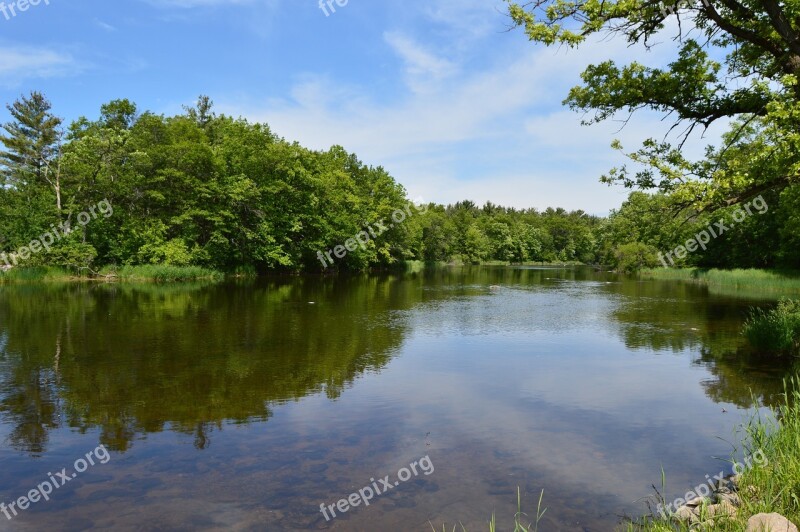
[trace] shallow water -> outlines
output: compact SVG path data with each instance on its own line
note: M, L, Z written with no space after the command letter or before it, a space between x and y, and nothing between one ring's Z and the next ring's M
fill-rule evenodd
M542 489L545 512L539 530L612 530L622 516L645 512L643 501L666 470L668 499L674 499L719 470L728 471L736 427L757 405L777 403L787 369L751 360L742 349L739 328L753 299L716 296L699 287L670 282L632 280L587 269L477 267L440 269L401 275L273 278L211 286L89 285L0 287L0 500L7 505L103 444L110 459L94 465L8 521L0 512L0 530L426 530L460 522L470 531L483 530L494 512L501 529L507 529L517 509L517 488L531 520ZM342 513L336 502L390 474L391 490ZM427 456L431 467L400 483L397 471ZM332 505L337 517L326 521L321 504Z

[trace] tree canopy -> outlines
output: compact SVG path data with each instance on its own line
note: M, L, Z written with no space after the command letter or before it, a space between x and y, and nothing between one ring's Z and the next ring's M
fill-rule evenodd
M800 3L795 0L726 0L697 2L646 0L537 0L523 4L509 0L509 13L515 25L523 27L531 40L549 45L579 46L593 36L615 37L647 47L659 45L660 40L671 37L674 51L674 60L664 69L635 62L621 66L611 59L589 67L582 73L582 84L572 88L564 102L573 109L589 114L588 123L604 120L621 113L632 113L645 108L675 119L675 127L685 126L678 146L655 139L646 139L641 149L627 155L635 162L645 165L630 171L627 167L612 169L602 180L634 188L658 190L673 195L677 206L704 211L724 208L747 200L769 190L780 191L795 185L800 177L800 106ZM729 120L733 123L722 147L710 147L702 161L688 161L680 150L692 131L720 120Z

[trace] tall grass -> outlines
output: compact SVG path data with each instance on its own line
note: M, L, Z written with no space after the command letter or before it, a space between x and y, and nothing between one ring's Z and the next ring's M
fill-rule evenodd
M105 281L140 282L163 282L218 281L224 279L224 274L217 271L199 267L185 267L171 266L146 265L140 266L105 267L99 272L94 272L86 268L78 270L70 270L58 267L42 266L22 268L18 267L7 271L0 271L0 284L62 282L100 280Z
M518 510L514 517L514 527L513 532L538 532L539 524L547 509L542 507L543 498L544 494L544 490L540 493L535 520L536 521L530 522L526 513L522 512L521 506L521 496L519 486L517 492L517 502ZM488 524L489 532L497 532L496 516L493 514ZM467 532L466 528L461 524L459 524L461 532ZM442 525L442 532L448 532L446 525ZM456 532L458 527L454 526L451 532ZM433 532L437 532L437 529L431 525Z
M761 513L779 513L794 523L800 523L800 380L793 378L785 384L785 398L783 404L772 411L773 415L765 419L759 415L752 418L744 425L745 440L743 444L748 454L752 455L760 450L766 458L763 464L754 465L741 474L738 483L738 493L741 503L736 515L732 517L713 517L713 522L700 518L707 524L690 526L659 515L650 515L626 524L626 531L653 531L656 532L702 530L740 532L746 529L749 517Z
M766 310L760 308L752 310L750 316L745 323L743 329L743 334L751 345L761 352L778 355L800 355L800 301L786 299L782 299L776 309Z
M136 266L107 267L100 270L100 275L110 280L129 282L181 282L207 280L221 281L225 276L220 272L200 267L192 266L146 265Z
M21 283L52 282L66 282L78 279L88 279L88 273L71 272L65 269L56 267L36 266L38 267L18 267L5 271L0 271L0 284Z
M768 296L796 294L800 295L800 272L790 271L747 269L722 270L718 269L692 269L661 268L650 270L642 270L641 277L659 280L670 280L691 282L707 286L718 291L733 293L746 292Z
M239 265L231 272L229 274L231 277L241 279L249 279L258 277L258 273L255 267L251 265Z

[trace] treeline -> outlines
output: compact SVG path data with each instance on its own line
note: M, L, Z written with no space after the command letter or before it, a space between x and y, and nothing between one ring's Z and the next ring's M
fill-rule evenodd
M0 265L23 266L51 265L90 270L110 265L147 265L198 266L225 271L320 271L319 253L340 246L369 224L385 221L388 229L335 262L333 268L351 270L385 267L411 260L434 261L597 261L601 247L598 238L603 220L581 212L518 210L487 204L481 208L468 201L449 206L431 205L398 223L390 223L394 212L407 209L407 192L381 167L368 166L337 145L326 151L313 151L278 137L268 126L213 113L211 99L201 96L196 105L173 117L141 112L129 100L116 100L101 106L99 119L81 118L65 127L43 94L35 92L7 106L13 120L2 126L0 164ZM102 216L88 216L93 206L110 204Z
M769 189L753 199L708 213L682 205L680 196L676 194L633 192L618 210L613 211L604 225L603 234L598 236L602 244L599 253L601 262L614 265L623 271L633 271L646 267L759 268L800 269L800 186L790 186L781 191Z

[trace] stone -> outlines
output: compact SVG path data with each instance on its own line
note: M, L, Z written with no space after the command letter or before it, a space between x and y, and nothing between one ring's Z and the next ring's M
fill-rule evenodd
M693 508L699 506L700 506L705 502L710 502L709 498L703 497L696 497L691 500L686 502L685 505L686 506Z
M736 493L726 494L719 493L716 498L718 503L727 502L736 507L740 506L741 502L739 497Z
M747 532L798 532L798 527L786 518L778 513L762 513L752 516L748 521Z
M688 522L692 524L699 522L699 518L692 509L686 506L682 506L674 513L674 517L680 521L684 522Z
M706 516L711 517L715 517L723 515L732 517L735 516L737 511L735 506L731 503L727 501L722 501L721 503L712 505L706 508Z

